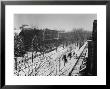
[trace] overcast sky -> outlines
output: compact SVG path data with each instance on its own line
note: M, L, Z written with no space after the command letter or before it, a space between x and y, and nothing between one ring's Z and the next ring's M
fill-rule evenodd
M95 14L15 14L14 17L14 28L19 29L19 28L22 24L26 24L31 26L35 26L39 28L49 28L55 30L53 29L61 30L70 31L74 29L75 28L83 28L85 30L92 31L93 23L94 20L97 19L97 15Z

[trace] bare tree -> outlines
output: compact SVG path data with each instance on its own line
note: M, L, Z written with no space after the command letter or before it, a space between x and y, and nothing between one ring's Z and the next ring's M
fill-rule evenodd
M23 56L24 52L25 54L25 49L23 41L23 38L21 36L17 35L15 35L14 38L14 53L15 57L18 57Z
M31 46L32 58L32 63L34 58L33 52L34 53L35 50L36 54L39 50L39 43L36 35L35 35L32 40Z

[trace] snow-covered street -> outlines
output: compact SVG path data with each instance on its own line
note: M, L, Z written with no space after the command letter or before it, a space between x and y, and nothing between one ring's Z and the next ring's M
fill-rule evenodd
M87 56L88 52L87 53L88 48L86 47L87 43L86 41L85 43L79 50L79 46L77 46L74 44L72 44L68 46L63 48L63 46L60 46L56 49L58 50L54 50L48 53L43 54L45 55L40 54L40 52L36 53L34 52L35 59L34 57L33 62L32 61L32 54L33 53L29 52L23 57L18 57L17 59L17 63L15 63L17 68L17 69L14 70L14 74L17 76L68 76L68 75L73 68L77 61L77 66L75 67L74 72L72 70L72 75L74 75L78 73L80 69L76 69L80 67L83 61L83 59L78 59L78 58L84 50L86 54L85 56ZM65 55L66 59L64 57Z

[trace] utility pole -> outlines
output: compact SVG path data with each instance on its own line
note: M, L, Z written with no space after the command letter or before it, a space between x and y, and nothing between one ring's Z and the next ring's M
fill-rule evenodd
M33 50L34 52L33 42L34 38L33 37L31 49L32 53L32 64L33 62Z

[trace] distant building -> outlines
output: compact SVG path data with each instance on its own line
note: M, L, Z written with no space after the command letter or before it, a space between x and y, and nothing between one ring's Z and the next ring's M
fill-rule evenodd
M56 30L45 29L45 34L44 32L45 40L53 39L56 39L58 36L58 31Z

